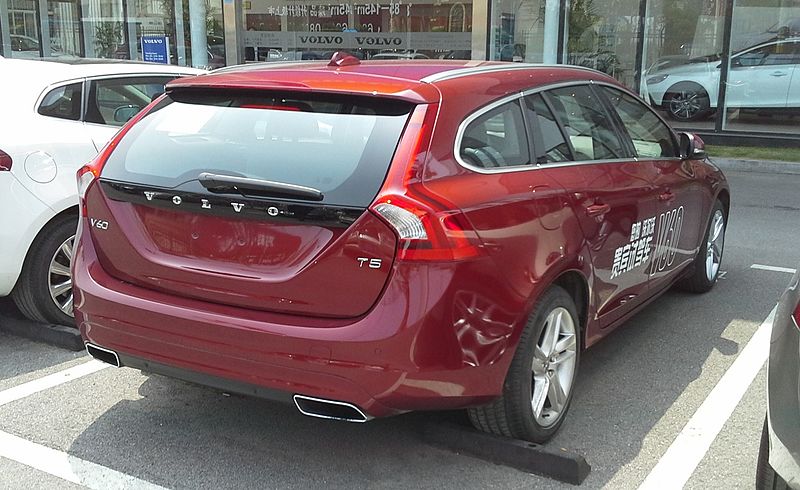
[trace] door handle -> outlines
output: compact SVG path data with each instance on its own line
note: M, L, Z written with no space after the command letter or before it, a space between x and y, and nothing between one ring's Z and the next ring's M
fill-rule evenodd
M598 217L608 213L611 209L610 205L597 203L595 204L585 207L587 216L592 217Z
M659 201L666 202L670 202L674 200L675 199L675 195L671 190L667 190L663 192L658 196Z
M788 74L787 72L777 71L773 72L770 75L774 77L780 77L787 76Z

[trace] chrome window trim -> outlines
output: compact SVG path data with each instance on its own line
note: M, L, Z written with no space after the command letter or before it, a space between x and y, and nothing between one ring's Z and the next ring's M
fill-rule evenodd
M460 153L460 147L466 128L470 123L484 114L506 103L532 95L550 90L572 86L594 85L603 85L626 92L622 87L609 82L589 80L561 82L545 85L506 96L478 109L462 121L457 131L453 149L455 159L460 166L480 174L491 174L506 173L573 166L592 164L604 164L626 162L653 161L680 161L681 157L640 158L635 156L616 159L588 160L572 160L565 162L558 162L543 164L533 163L526 165L521 165L492 168L477 167L463 160ZM675 132L661 117L646 104L643 104L663 122L674 136Z
M587 71L593 73L601 73L589 68L575 65L553 64L521 63L513 63L513 65L487 65L455 69L441 72L422 78L420 81L424 83L433 83L478 74L509 71L550 68L569 68Z

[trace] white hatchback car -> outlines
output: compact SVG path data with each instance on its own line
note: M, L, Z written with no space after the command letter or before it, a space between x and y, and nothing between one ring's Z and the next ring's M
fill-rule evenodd
M740 51L732 56L727 85L726 107L735 108L791 112L796 113L800 105L800 38L788 38L768 42ZM701 119L717 108L721 62L717 56L690 59L682 64L672 66L648 73L646 80L647 91L654 105L663 108L671 118L681 121L688 121Z
M46 61L0 58L0 106L4 110L0 122L0 296L11 295L23 314L35 321L63 324L72 324L72 299L70 266L78 213L76 170L93 158L122 125L164 90L165 83L178 77L205 73L193 68L112 60L62 59Z

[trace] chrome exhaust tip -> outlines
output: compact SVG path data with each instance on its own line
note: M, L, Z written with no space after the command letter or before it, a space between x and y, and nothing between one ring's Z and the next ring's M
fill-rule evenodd
M345 402L317 398L303 395L296 394L292 397L298 410L303 414L307 416L334 420L338 420L357 423L367 422L371 418L355 405Z
M86 343L85 346L88 354L95 359L117 367L122 367L118 356L114 351L89 343Z

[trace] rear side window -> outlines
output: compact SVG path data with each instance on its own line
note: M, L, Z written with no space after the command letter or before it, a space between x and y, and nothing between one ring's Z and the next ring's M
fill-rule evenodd
M460 147L460 155L463 160L472 166L484 168L489 168L524 165L530 162L527 139L524 122L520 106L518 100L501 105L481 115L467 125L462 136Z
M81 82L54 88L45 95L37 111L39 114L51 117L72 120L80 120L82 83Z
M315 188L324 194L324 203L364 207L370 204L383 182L412 105L387 99L314 95L250 95L177 92L171 95L130 130L104 166L103 178L120 181L170 188L195 180L204 172L266 180Z
M671 130L646 106L633 97L619 90L604 86L599 88L608 98L612 106L619 116L636 151L636 156L644 158L671 158L677 155Z
M596 160L619 159L628 156L623 148L621 140L616 132L609 116L604 109L602 103L594 94L588 86L571 86L558 89L554 89L547 92L557 117L566 131L574 150L575 160Z

